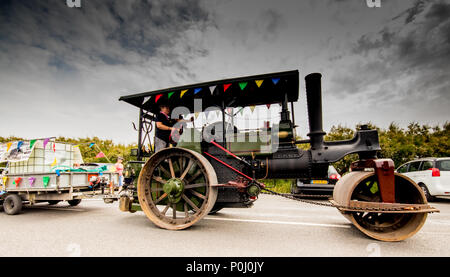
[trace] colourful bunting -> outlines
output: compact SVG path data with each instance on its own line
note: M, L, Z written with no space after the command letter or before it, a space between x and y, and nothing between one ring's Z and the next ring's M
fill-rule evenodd
M211 95L213 95L214 92L217 86L211 86L209 87Z
M268 104L266 105L268 109L270 109L271 105L272 104Z
M11 141L10 143L7 143L7 150L6 151L8 152L12 145Z
M2 181L3 186L3 190L7 189L6 188L8 178L9 177L5 176L2 178L3 183Z
M256 85L257 83L258 88L261 87L262 84L264 80L255 80Z
M30 148L31 150L36 142L36 140L31 140L30 143Z
M53 167L57 165L57 160L55 157L53 164L52 162L51 167Z
M256 107L257 106L254 105L250 106L251 112L253 113Z
M155 99L155 103L157 103L159 99L164 95L160 94L156 96Z
M198 88L194 90L194 95L201 91L202 89L203 88Z
M175 93L173 92L169 92L168 95L168 99L170 99L170 97Z
M23 141L19 141L17 146L17 150L21 150L20 149L24 142Z
M15 178L14 183L16 186L17 187L19 187L20 183L22 179L21 177L17 177L19 178Z
M36 179L37 178L31 177L28 178L29 182L29 184L32 188L34 184L34 183Z
M232 85L230 84L225 84L223 85L224 91L224 92Z
M79 148L80 146L81 145L76 145L73 147Z
M50 140L50 138L46 138L43 143L43 147L45 150L46 146Z
M50 181L50 177L46 176L44 176L43 179L43 185L45 189L48 185Z
M59 177L61 176L61 170L57 169L59 170L56 170L55 172L58 178Z
M89 148L92 148L95 144L96 143L90 143Z
M56 152L56 143L53 143L53 152Z
M101 152L97 154L96 158L101 158L105 157L105 154L102 152Z
M249 82L240 82L239 85L242 91L243 90L244 90L248 83Z
M195 115L195 119L197 119L199 115L199 112L195 112L194 115Z
M275 86L280 80L280 78L272 78L272 82L274 83Z
M183 90L182 92L181 90L180 97L181 99L183 96L188 90Z

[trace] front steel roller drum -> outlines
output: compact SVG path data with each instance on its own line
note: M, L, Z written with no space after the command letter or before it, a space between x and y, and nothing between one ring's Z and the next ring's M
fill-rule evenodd
M424 224L427 217L427 213L385 213L363 212L345 211L339 210L352 224L369 237L382 241L402 241L412 236L419 231ZM351 200L374 202L382 202L378 185L377 179L374 172L357 171L348 173L341 178L335 186L333 194L333 199L338 205L349 206ZM395 187L396 203L415 204L428 204L422 190L417 184L407 177L403 175L395 173Z
M172 230L180 230L185 229L193 225L200 220L211 211L217 199L218 189L212 185L217 184L217 177L214 169L207 159L197 152L188 149L173 147L161 150L151 156L144 166L140 174L138 181L138 198L142 209L147 216L153 223L161 228Z

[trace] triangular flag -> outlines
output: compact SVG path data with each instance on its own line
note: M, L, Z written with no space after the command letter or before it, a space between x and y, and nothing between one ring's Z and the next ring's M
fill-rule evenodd
M170 97L175 93L173 92L169 92L168 95L168 99L170 99Z
M45 189L48 185L50 180L50 177L46 176L44 176L43 179L43 185Z
M225 84L223 85L224 91L224 92L232 85L230 84Z
M80 147L79 143L78 145L73 146L77 148Z
M228 109L227 107L227 113L230 115L232 115L233 111L233 108L229 107Z
M30 148L31 150L36 142L36 140L31 140L30 143Z
M275 86L280 80L280 78L272 78L272 82L274 83Z
M202 88L198 88L194 90L194 94L196 94L202 90Z
M217 86L211 86L209 87L211 95L213 95L214 92Z
M56 143L53 143L53 152L56 152L56 145L55 147Z
M184 97L182 96L189 90L182 90L180 94L180 98Z
M35 177L29 177L28 181L29 179L29 185L32 187L33 186L36 179Z
M151 98L151 96L146 96L148 97L144 97L142 104L143 104L150 100Z
M19 141L17 146L17 150L19 150L23 144L24 142L23 141Z
M197 119L199 115L199 112L195 112L194 116L195 114L195 119Z
M53 167L57 165L57 160L55 157L53 164L52 162L51 167Z
M8 152L12 145L11 141L10 143L7 143L7 150L6 151Z
M22 179L21 177L17 177L19 178L15 178L14 183L16 186L17 188L19 186Z
M244 90L248 83L249 82L240 82L239 85L242 91L243 90Z
M43 143L43 147L45 150L46 146L50 140L50 138L46 138Z
M89 148L92 148L95 144L96 143L90 143Z
M255 105L253 105L251 106L250 107L252 114L255 109L257 107Z
M268 104L266 105L268 109L270 109L271 105L272 104Z
M256 85L257 83L258 88L261 87L262 84L264 80L255 80Z
M158 94L160 95L157 95L155 99L155 103L159 102L158 101L162 96L162 94Z
M8 178L9 177L5 176L2 178L3 184L3 189L5 189L7 182Z
M96 158L101 158L105 157L105 154L102 152L101 152L97 154Z

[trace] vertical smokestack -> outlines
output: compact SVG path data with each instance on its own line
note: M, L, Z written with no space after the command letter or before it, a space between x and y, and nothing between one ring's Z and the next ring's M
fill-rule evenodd
M306 92L307 98L307 106L308 112L310 133L308 135L311 141L311 147L316 149L320 149L323 144L323 137L326 133L323 131L322 118L321 79L322 75L319 73L312 73L305 77Z

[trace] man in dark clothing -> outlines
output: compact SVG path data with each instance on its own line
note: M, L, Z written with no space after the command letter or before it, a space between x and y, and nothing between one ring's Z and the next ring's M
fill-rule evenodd
M171 131L175 129L169 117L170 109L167 105L161 105L160 108L160 112L156 117L156 128L157 126L155 133L155 152L156 152L169 146L170 138Z

